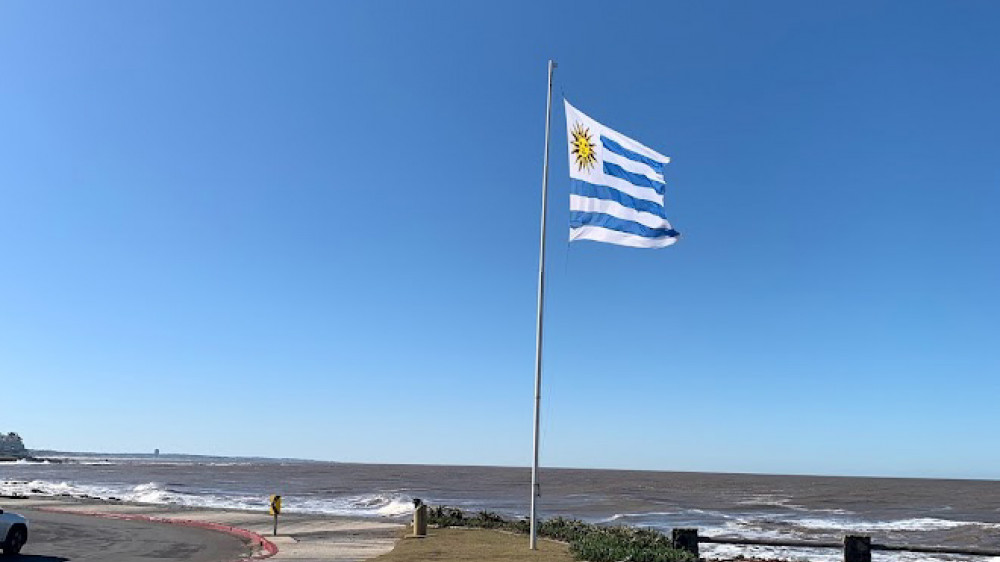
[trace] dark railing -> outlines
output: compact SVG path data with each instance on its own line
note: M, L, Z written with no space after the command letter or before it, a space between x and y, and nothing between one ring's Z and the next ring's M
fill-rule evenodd
M726 544L756 546L811 548L832 548L843 549L845 562L871 562L871 551L887 551L995 557L1000 556L1000 550L937 546L895 545L873 544L869 536L861 535L845 535L842 542L827 542L817 541L728 538L699 536L697 529L686 528L682 529L674 529L672 533L673 547L699 555L699 543Z
M739 545L752 545L769 546L792 547L823 548L839 548L843 547L843 542L826 542L799 540L781 540L759 539L710 537L698 536L698 543L730 544Z

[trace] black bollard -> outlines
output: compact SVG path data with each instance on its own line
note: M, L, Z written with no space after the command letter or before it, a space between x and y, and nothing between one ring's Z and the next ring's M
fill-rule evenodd
M686 551L697 557L699 556L698 528L676 528L672 530L672 544L673 548Z
M844 538L844 562L871 562L871 538L868 536L854 535L846 535Z

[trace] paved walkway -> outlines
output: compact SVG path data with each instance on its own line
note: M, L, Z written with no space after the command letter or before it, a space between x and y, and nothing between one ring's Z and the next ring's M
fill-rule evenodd
M358 562L378 556L391 550L402 533L403 524L377 520L294 514L281 515L278 536L272 536L273 519L265 513L236 511L191 509L150 505L86 502L70 499L32 498L20 500L0 500L0 507L16 512L24 512L33 519L29 547L34 546L36 534L58 533L48 515L35 516L47 509L85 513L147 515L165 519L202 521L241 528L258 533L277 545L279 553L268 559L276 562L284 560L303 562ZM118 547L118 543L142 543L157 544L157 533L177 532L186 536L188 532L206 533L245 544L234 537L218 532L157 523L133 521L119 521L94 517L74 516L85 528L90 520L95 533L109 532L104 546ZM182 560L197 562L229 562L240 557L196 558L197 552L186 552L179 544L177 557L150 558L161 561ZM106 529L119 527L106 524L112 522L153 529L150 535L141 534L133 537L112 533ZM103 552L103 558L82 558L87 554L82 547L77 549L75 558L67 556L63 551L49 553L72 561L97 560L116 561ZM24 558L25 562L44 562L44 558ZM41 550L26 547L25 552L43 554ZM124 560L138 562L146 559L132 556ZM262 554L259 548L254 548L253 554ZM56 549L53 542L38 543L47 544ZM50 534L54 540L62 540Z

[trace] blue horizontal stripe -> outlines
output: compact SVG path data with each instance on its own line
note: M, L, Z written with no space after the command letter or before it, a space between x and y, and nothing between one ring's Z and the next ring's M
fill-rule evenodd
M660 182L655 181L642 174L635 173L625 170L620 166L616 164L608 162L603 162L603 170L606 175L614 176L622 179L637 186L652 188L659 194L664 194L665 190L665 184Z
M576 211L570 211L570 224L571 228L586 226L595 226L648 238L676 237L680 234L676 230L665 228L651 228L636 222L621 219L607 214Z
M663 175L665 164L625 148L618 143L602 135L600 139L604 148L623 157L648 165L661 175Z
M575 179L571 181L571 192L577 195L616 202L626 207L649 213L662 218L666 218L663 206L654 202L642 199L635 198L622 192L608 186L598 185Z

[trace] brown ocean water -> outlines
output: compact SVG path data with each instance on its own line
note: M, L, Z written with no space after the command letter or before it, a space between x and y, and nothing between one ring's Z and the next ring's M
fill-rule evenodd
M756 538L838 539L846 532L868 533L880 543L1000 548L1000 481L793 476L565 469L542 469L541 515L574 517L597 523L641 525L664 530L679 526L697 526L704 535ZM496 511L515 517L524 516L528 508L530 471L526 468L357 464L198 457L103 456L73 456L60 464L0 463L0 493L69 494L155 503L213 507L263 509L268 494L281 493L287 510L370 517L406 517L416 496L430 503ZM708 556L753 555L815 560L837 560L841 555L833 550L774 549L718 546L705 549ZM975 560L970 557L937 556L878 553L876 560Z

